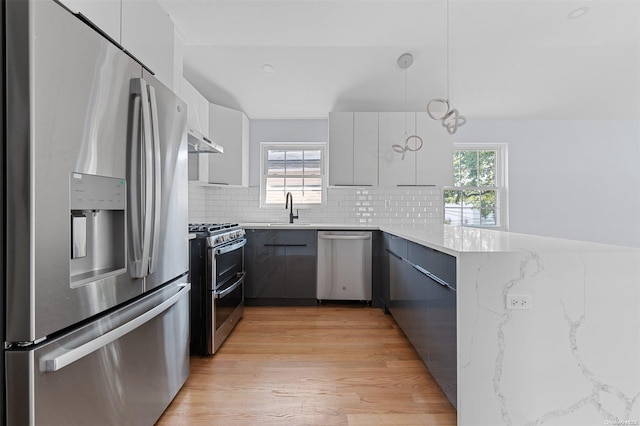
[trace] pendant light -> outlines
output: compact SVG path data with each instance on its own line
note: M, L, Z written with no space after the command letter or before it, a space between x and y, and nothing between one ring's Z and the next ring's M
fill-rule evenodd
M449 36L449 1L447 0L446 3L446 24L447 28L446 37L446 85L447 99L439 98L431 99L428 103L426 108L429 116L435 120L440 120L447 131L451 135L455 134L459 127L463 126L466 122L466 118L460 114L458 110L451 105L449 101L450 96L449 77L450 79L449 50Z
M394 151L402 154L401 160L404 160L407 151L415 152L421 149L423 145L423 141L421 137L416 134L408 135L407 126L407 115L408 111L407 102L407 69L413 64L413 55L410 53L405 53L399 57L397 63L400 68L404 70L405 84L405 122L404 145L395 144L391 146ZM409 145L413 142L413 146Z

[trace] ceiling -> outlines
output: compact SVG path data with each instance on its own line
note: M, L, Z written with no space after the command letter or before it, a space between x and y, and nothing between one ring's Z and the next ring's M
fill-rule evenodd
M427 0L252 0L159 0L184 37L184 76L211 102L242 110L252 119L275 118L325 118L329 111L423 111L427 101L435 97L447 98L469 118L618 119L640 119L640 1L602 0L595 1L535 0ZM397 58L406 51L414 55L414 64L405 71L398 67ZM270 76L262 70L266 63L274 68ZM583 9L588 13L577 17Z

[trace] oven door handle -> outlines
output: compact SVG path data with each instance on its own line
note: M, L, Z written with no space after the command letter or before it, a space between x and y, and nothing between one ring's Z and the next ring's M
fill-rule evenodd
M214 291L214 295L215 299L220 299L224 297L230 293L238 288L238 287L244 283L246 272L241 272L243 273L239 273L240 278L232 285L226 289L222 291L218 292L219 291Z
M247 241L248 240L244 239L239 242L231 245L225 246L215 249L215 254L218 255L224 254L238 249L245 246Z

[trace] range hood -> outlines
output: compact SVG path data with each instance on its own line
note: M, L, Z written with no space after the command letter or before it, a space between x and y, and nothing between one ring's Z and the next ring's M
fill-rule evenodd
M196 154L215 153L223 153L224 151L223 147L213 142L199 132L192 128L187 128L188 140L188 152Z

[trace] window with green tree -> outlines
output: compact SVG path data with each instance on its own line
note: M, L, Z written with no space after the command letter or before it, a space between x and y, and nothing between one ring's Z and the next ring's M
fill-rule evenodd
M506 147L502 145L454 145L453 160L453 186L444 189L444 211L445 223L460 225L487 227L506 229L505 206L506 199L505 182L505 155Z

